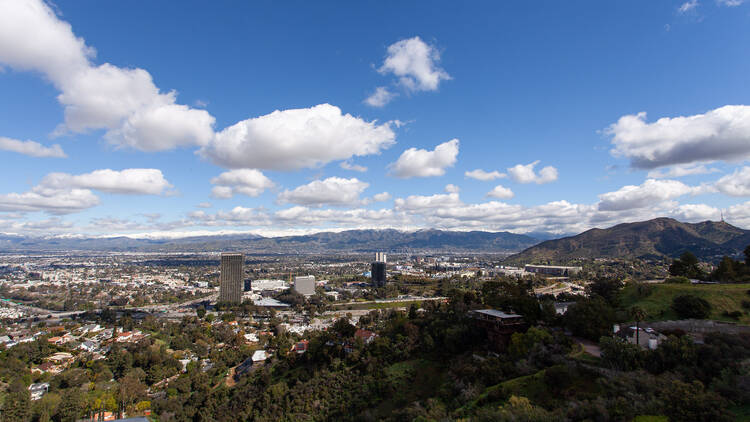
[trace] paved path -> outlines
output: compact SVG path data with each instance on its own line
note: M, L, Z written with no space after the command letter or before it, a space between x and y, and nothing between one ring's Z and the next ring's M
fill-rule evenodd
M589 340L577 337L572 337L575 341L582 345L585 352L590 354L596 357L601 357L601 350L599 346L595 343Z

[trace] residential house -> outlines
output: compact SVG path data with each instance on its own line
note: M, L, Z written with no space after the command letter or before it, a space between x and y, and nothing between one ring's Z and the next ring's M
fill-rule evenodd
M32 383L28 388L31 398L32 402L33 401L41 399L43 395L47 393L49 389L49 383Z
M368 330L358 329L355 333L355 337L363 340L364 344L368 344L372 343L377 336L377 334L373 332Z

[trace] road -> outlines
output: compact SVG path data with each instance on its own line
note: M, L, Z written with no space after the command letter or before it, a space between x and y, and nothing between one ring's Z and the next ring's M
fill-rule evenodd
M154 312L169 312L184 307L193 305L207 300L211 301L215 301L219 293L184 302L169 304L161 304L132 307L111 307L115 310L126 310L151 313ZM14 302L9 299L0 298L5 305L23 310L32 316L45 317L50 317L56 319L61 319L84 314L89 311L55 311Z

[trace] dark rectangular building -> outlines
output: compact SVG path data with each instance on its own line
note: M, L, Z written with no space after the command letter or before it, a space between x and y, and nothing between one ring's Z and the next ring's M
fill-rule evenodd
M387 278L386 269L386 263L377 261L371 263L371 280L374 287L384 287L386 284L386 276Z
M244 269L243 271L244 255L240 253L221 253L220 282L219 302L241 303L243 294Z

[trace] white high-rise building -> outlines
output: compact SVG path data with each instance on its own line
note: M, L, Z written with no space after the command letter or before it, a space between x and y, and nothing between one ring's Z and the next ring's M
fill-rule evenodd
M311 296L315 294L315 277L311 275L306 276L296 276L294 283L294 289L296 292L305 296Z

